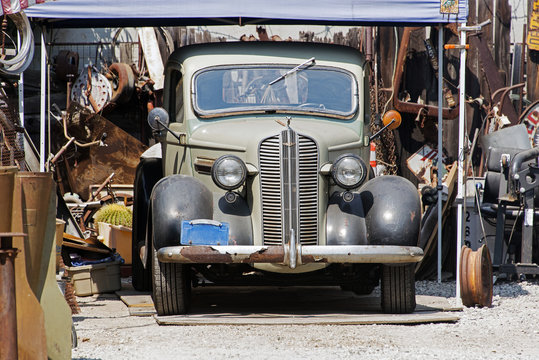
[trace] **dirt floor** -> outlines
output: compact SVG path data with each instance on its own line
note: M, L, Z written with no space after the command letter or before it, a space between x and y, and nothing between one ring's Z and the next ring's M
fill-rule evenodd
M116 294L104 294L77 298L82 312L73 318L78 338L78 345L72 353L74 359L219 359L224 358L285 359L289 358L312 359L360 358L365 359L539 359L539 279L521 282L499 282L495 284L493 306L489 308L465 308L461 311L450 313L459 317L459 321L410 325L338 325L318 324L296 325L285 324L263 325L220 325L168 326L158 325L154 316L130 316L128 308ZM454 294L455 282L438 283L421 281L416 284L417 294L447 297L449 302L456 305ZM237 296L238 304L246 304L245 297L241 290L231 289L226 298L231 299ZM219 306L219 301L208 301L195 310L212 313L212 307ZM270 307L280 292L276 290L274 296L267 292L265 300ZM296 310L283 310L292 320ZM129 288L129 279L123 279L124 288ZM320 287L320 297L324 297L325 289Z

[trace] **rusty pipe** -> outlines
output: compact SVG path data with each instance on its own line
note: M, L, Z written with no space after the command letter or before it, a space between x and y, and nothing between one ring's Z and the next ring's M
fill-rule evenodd
M95 200L98 195L112 180L112 179L115 175L114 171L112 174L107 177L103 183L102 183L91 197L89 200L89 202L91 202Z
M500 107L499 111L502 115L503 113L503 108L505 101L505 99L510 91L525 86L525 83L520 83L507 87L503 87L496 90L492 95L492 101L496 103L496 98L498 94L502 92L499 102L500 103Z
M51 164L55 164L60 156L64 153L68 146L75 141L75 138L73 136L66 144L62 146L60 150L58 152L50 161Z
M91 90L92 92L92 72L90 64L88 67L87 76L87 85L85 93L95 113L99 112L99 107L95 101L95 100L92 95Z
M365 36L366 37L365 42L365 48L366 60L368 61L372 61L373 57L373 28L369 26L370 27L366 27Z
M398 93L401 85L404 72L405 59L409 44L411 32L420 28L406 27L402 37L397 57L397 61L393 83L393 105L396 110L402 113L406 113L415 115L420 111L426 111L426 116L431 117L438 117L438 106L427 105L408 102L404 102L398 99ZM457 118L459 110L457 105L455 108L442 108L442 117L446 120L452 120ZM440 69L440 72L443 76L443 69ZM440 98L438 102L442 102Z
M17 327L16 302L15 282L14 261L17 254L18 250L12 247L12 237L16 234L10 233L0 233L0 317L0 329L2 329L2 338L0 342L0 358L5 359L18 359Z

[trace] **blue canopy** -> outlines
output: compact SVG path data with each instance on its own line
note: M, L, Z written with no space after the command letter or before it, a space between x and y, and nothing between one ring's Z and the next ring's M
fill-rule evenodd
M458 1L458 14L440 14L441 4L453 4L456 0L312 0L308 1L286 0L184 0L159 1L137 0L56 0L33 6L25 11L29 17L51 19L50 23L60 26L83 27L90 25L94 27L99 26L189 25L234 24L319 24L330 23L334 25L356 25L377 23L381 25L402 24L423 24L457 22L465 22L468 15L468 0Z

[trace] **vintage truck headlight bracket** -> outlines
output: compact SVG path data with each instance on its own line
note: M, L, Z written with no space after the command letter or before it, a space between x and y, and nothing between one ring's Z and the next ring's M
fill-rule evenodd
M352 202L354 198L354 193L350 191L346 190L348 191L343 192L342 195L343 200L348 203Z
M343 154L336 159L331 168L331 174L333 179L337 185L347 190L357 188L365 180L367 173L367 168L365 163L360 157L354 154Z
M237 195L236 193L231 191L227 191L227 192L224 197L226 202L230 204L231 204L235 203L238 197L238 193Z
M244 184L247 174L247 168L244 162L239 157L232 155L224 155L215 160L214 164L212 165L211 172L212 179L219 188L230 191L238 188Z

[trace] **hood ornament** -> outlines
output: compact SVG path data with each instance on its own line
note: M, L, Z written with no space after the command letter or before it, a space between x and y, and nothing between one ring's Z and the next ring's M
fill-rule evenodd
M281 120L280 119L276 119L275 121L282 126L288 128L290 128L291 117L289 116L287 116L286 119L286 124Z

